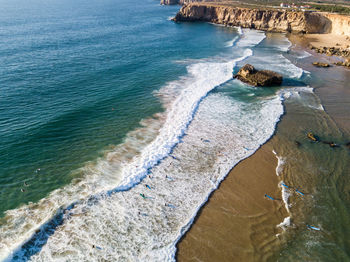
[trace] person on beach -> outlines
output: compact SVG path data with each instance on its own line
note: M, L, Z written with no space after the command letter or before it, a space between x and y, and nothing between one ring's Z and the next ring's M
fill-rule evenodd
M267 199L268 198L272 200L277 200L272 197L266 194L264 195Z
M295 189L296 192L302 196L304 196L304 193L300 191L297 189Z

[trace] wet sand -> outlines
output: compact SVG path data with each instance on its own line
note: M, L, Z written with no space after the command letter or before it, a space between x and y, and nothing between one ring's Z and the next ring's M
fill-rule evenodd
M297 149L295 138L309 144L302 131L308 127L314 116L310 115L304 116L304 113L287 106L285 115L279 124L275 135L252 156L238 164L229 174L217 190L213 192L209 200L201 210L191 228L178 244L177 260L181 262L194 261L276 261L278 254L286 240L281 228L277 227L288 214L282 201L272 201L265 198L264 194L266 193L276 198L281 198L281 189L277 186L282 178L291 183L302 185L310 185L309 190L311 191L311 185L318 177L303 176L297 166L288 167L286 173L281 177L276 176L277 157L271 152L275 147L279 147L280 152L291 157L303 158L306 153L297 157L296 153L289 153ZM319 82L312 86L316 88L315 93L319 96L328 115L347 137L350 133L350 118L347 112L350 104L350 88L343 85L350 79L350 72L343 68L333 67L325 74L318 70L326 70L313 67L310 62L314 59L333 59L318 54L314 55L300 66L314 74L321 76ZM293 195L290 201L296 203L295 211L301 216L293 221L296 225L304 223L303 213L306 208L302 200ZM306 47L309 41L292 36L291 43ZM317 120L314 129L321 128ZM341 79L341 83L335 82L337 79Z
M319 97L326 111L334 120L343 132L349 135L350 133L350 117L349 113L350 97L350 90L349 85L345 85L341 83L350 83L350 69L340 66L333 65L329 68L318 68L313 66L311 62L318 61L326 62L331 64L338 59L336 56L331 57L317 53L309 49L308 45L314 41L318 42L319 46L331 46L330 42L332 38L328 38L325 42L321 39L331 35L326 34L320 39L318 34L305 36L291 34L288 38L293 44L303 48L312 55L310 63L303 63L302 67L313 74L317 74L320 79L320 82L314 84L315 92ZM350 45L350 40L346 40L346 43Z
M220 186L212 195L206 206L202 210L190 231L184 237L178 246L178 261L262 261L268 259L276 251L274 246L278 247L279 241L276 235L283 229L275 227L288 215L282 201L273 201L264 197L265 193L277 199L281 199L281 192L278 186L279 179L276 175L277 158L272 152L272 143L268 142L252 156L238 164L230 173Z

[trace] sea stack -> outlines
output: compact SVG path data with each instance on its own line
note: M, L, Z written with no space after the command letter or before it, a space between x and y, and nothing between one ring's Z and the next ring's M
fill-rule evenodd
M247 64L246 65L242 67L239 71L234 77L245 83L249 84L253 86L259 86L263 87L266 86L280 86L282 83L283 79L282 75L279 74L275 72L268 70L256 70L253 65Z

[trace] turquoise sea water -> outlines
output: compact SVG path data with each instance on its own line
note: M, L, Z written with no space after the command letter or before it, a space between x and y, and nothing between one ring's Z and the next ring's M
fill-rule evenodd
M320 102L307 84L312 84L310 74L290 62L299 54L287 54L290 44L284 35L265 36L264 32L228 28L201 23L174 23L168 20L179 10L177 6L160 6L158 1L72 1L47 1L1 1L0 20L0 186L0 260L35 261L69 260L144 261L173 261L176 242L188 228L199 208L235 164L255 152L275 131L275 126L284 111L283 100L294 99L302 106L324 115ZM280 72L285 77L284 88L258 89L249 87L232 78L232 73L247 62ZM98 246L104 252L96 253L91 246Z
M224 50L222 43L231 39L230 30L221 30L209 25L176 25L166 20L179 8L159 6L155 1L140 1L133 3L126 1L92 1L88 3L80 1L16 1L10 3L3 0L1 14L0 75L0 132L1 136L0 153L0 182L2 186L0 198L0 213L29 201L37 201L53 190L66 184L80 175L77 169L81 167L88 161L93 161L112 145L122 143L126 133L138 127L141 120L163 110L159 101L152 93L169 81L177 78L185 72L184 65L171 62L182 58L194 59L210 56ZM22 194L20 190L26 180L31 189ZM41 172L35 172L39 167Z

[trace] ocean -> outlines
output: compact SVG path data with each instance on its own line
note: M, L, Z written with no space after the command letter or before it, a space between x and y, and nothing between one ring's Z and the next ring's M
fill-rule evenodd
M169 20L178 12L179 6L160 6L158 1L69 1L30 1L17 0L9 2L1 1L0 90L0 261L50 261L54 260L83 261L175 261L176 244L192 223L197 212L235 164L251 155L275 133L277 124L285 112L284 103L295 100L303 106L324 113L321 103L310 85L311 73L292 63L294 59L302 59L305 53L289 51L291 44L283 34L267 37L265 32L238 28L229 28L202 23L175 23ZM251 63L260 68L275 70L284 75L284 87L263 89L250 87L231 77L244 63ZM343 160L347 159L346 150L342 148ZM295 243L304 243L303 237ZM339 130L333 126L329 130Z

